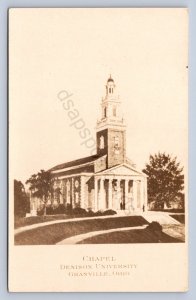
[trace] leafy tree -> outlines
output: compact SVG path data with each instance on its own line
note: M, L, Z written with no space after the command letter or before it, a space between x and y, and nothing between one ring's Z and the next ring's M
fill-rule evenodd
M25 189L23 183L20 181L14 180L14 212L15 216L17 216L24 217L29 210L29 199L25 191Z
M169 207L171 201L176 200L180 197L182 197L182 193L184 186L184 176L182 173L183 169L177 161L177 157L172 158L169 154L162 153L158 152L160 153L154 155L150 155L149 162L143 171L145 173L148 175L148 198L149 202L155 201L155 207L163 208L165 202Z
M41 171L36 174L33 174L26 182L26 184L30 184L29 189L31 191L31 195L34 197L37 197L42 199L44 207L44 214L46 214L46 206L48 199L49 196L53 196L53 181L51 177L51 175L49 171L39 170Z

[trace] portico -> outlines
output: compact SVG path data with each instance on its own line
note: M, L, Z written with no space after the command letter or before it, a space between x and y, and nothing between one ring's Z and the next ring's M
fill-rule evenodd
M94 188L95 186L94 193L95 193L94 200L94 210L103 210L112 209L118 211L122 211L124 210L133 213L139 211L145 211L147 208L147 196L145 188L146 186L146 177L138 176L131 176L127 175L125 176L109 175L102 176L98 174L94 176Z

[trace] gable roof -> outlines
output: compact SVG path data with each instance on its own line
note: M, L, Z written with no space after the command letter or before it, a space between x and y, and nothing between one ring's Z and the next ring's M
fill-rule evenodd
M61 164L58 165L48 170L50 171L52 171L50 172L55 171L68 168L70 167L79 166L82 164L92 163L93 162L97 159L101 157L98 155L94 155L90 156L79 159L71 161Z

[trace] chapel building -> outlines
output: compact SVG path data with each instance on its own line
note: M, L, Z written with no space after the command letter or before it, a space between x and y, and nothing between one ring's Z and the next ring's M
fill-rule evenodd
M56 205L60 203L73 208L80 207L87 210L100 211L111 209L119 213L127 212L131 214L147 210L147 175L136 168L132 161L127 158L126 153L126 127L121 110L121 102L119 98L116 94L116 86L114 81L110 76L106 84L106 90L105 95L102 99L101 104L101 118L97 121L96 134L97 153L91 156L64 163L56 166L50 169L51 175L55 179L54 183L55 187L59 187L60 193L52 200L48 200L51 204Z

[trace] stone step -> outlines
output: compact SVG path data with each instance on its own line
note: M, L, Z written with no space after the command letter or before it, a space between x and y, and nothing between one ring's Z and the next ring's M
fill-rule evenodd
M116 210L118 216L124 216L131 215L130 211L128 210Z
M162 225L167 224L180 224L180 222L179 222L170 216L168 213L164 212L144 212L146 213L142 213L142 216L150 223L154 221L155 221Z

